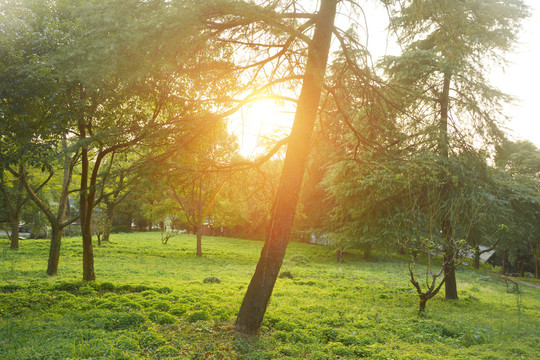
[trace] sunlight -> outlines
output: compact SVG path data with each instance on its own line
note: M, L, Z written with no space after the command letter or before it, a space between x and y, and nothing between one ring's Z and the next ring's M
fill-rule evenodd
M273 100L259 100L243 107L241 111L232 116L229 120L229 131L237 136L241 154L248 158L253 158L261 154L276 142L284 137L289 135L294 118L294 106Z

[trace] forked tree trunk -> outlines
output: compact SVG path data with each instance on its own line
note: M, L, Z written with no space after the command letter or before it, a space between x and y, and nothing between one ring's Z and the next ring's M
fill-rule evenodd
M50 245L49 257L47 270L46 274L50 276L57 275L60 256L61 241L62 235L62 228L52 225L52 233Z
M275 284L285 253L289 239L290 232L294 219L305 167L309 153L309 147L320 98L329 51L336 9L337 0L322 0L313 38L308 50L308 58L304 78L293 125L290 136L286 155L279 186L275 201L265 244L262 250L260 258L242 303L235 325L236 331L248 335L254 335L259 329Z

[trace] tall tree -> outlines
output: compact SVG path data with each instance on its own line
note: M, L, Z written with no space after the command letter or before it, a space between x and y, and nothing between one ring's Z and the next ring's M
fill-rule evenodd
M334 24L334 20L336 12L337 0L322 0L315 24L315 30L308 51L308 55L302 88L289 141L279 188L274 205L266 241L254 274L242 303L235 325L236 330L245 334L255 334L258 330L261 323L284 257L288 242L288 238L292 227L305 167L309 153L310 141L321 94Z
M499 113L501 102L507 100L506 96L488 85L486 73L492 63L499 64L504 62L503 54L514 46L521 20L527 16L527 9L521 0L503 1L485 1L481 0L465 1L456 0L438 1L398 1L388 0L392 15L391 26L397 32L400 43L405 47L401 57L388 58L389 72L401 85L414 88L417 95L411 98L411 106L417 108L436 109L437 114L426 112L424 120L436 118L437 122L432 138L443 163L447 162L451 153L457 146L471 145L475 138L483 138L489 144L500 139L502 133L499 128ZM449 261L445 271L445 290L447 299L458 299L454 267ZM446 239L446 258L453 258L453 232L448 219L443 219L443 233ZM449 186L451 175L442 173L441 179L446 189L445 201L450 201Z

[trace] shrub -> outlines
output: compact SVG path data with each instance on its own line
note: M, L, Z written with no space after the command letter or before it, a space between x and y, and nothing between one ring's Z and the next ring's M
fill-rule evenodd
M221 280L217 277L215 277L211 276L213 277L208 277L203 280L203 283L221 283Z

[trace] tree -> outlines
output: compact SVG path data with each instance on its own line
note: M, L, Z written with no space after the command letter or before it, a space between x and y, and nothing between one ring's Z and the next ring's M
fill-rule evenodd
M261 323L284 257L289 235L293 222L297 203L309 150L311 136L319 103L330 45L337 2L336 0L322 0L320 9L316 22L314 35L308 50L308 58L301 92L289 141L282 174L265 243L253 277L249 285L241 306L235 325L236 330L245 334L255 334L258 330Z
M483 1L394 1L385 1L392 11L391 27L398 33L399 41L405 48L402 56L387 58L389 73L399 84L415 89L416 93L411 99L411 107L430 110L423 120L437 118L437 123L432 138L443 163L447 162L450 154L459 144L472 143L472 139L478 135L491 141L502 138L497 119L500 102L506 100L505 95L488 85L485 75L487 61L504 62L502 54L510 49L515 42L520 21L527 16L527 9L522 1L501 2ZM454 267L451 262L447 262L445 289L447 299L458 299ZM443 219L443 230L447 246L446 257L451 259L454 252L452 234L448 219ZM448 188L450 174L441 173L442 187Z
M172 157L169 166L165 169L167 178L166 185L171 193L170 197L175 200L177 206L182 210L184 218L192 228L197 237L196 248L196 253L198 257L202 256L202 237L205 224L210 226L215 211L215 207L219 200L220 193L225 185L230 179L230 172L219 171L220 166L226 166L232 162L237 152L237 145L235 139L227 133L226 123L216 123L213 128L208 129L204 136L183 149L177 155Z
M201 101L201 99L215 99L214 94L224 94L226 89L234 84L234 80L225 75L228 71L225 59L229 53L218 43L210 44L206 35L205 14L213 5L191 2L178 3L113 0L108 2L91 2L81 5L72 1L49 3L30 1L21 6L15 2L10 2L13 8L12 18L17 19L17 11L22 9L24 19L30 23L38 18L31 36L42 37L31 44L50 41L51 46L39 46L24 53L44 70L44 78L54 84L48 92L46 86L32 98L36 111L26 111L2 133L10 135L9 141L18 139L8 132L28 128L39 119L40 129L49 129L47 136L26 137L31 145L41 142L52 134L69 134L69 140L76 140L72 154L80 153L79 194L80 221L83 240L83 280L95 280L91 226L93 210L107 194L102 189L108 175L103 166L111 164L114 157L137 146L168 151L162 145L167 143L173 134L192 138L200 134L197 124L214 122L222 116L211 114L204 108L213 108L218 101ZM14 71L14 76L20 90L31 93L32 82L22 79L22 71ZM49 40L48 28L53 30L59 41ZM53 140L57 145L61 139L52 135ZM166 156L153 153L150 157ZM50 114L41 119L38 114Z
M524 273L524 266L527 258L532 257L535 264L536 277L540 276L538 262L540 242L539 232L540 228L540 150L532 143L525 141L512 142L505 140L497 149L495 160L497 167L501 172L501 181L502 195L506 201L511 212L508 220L505 224L508 230L501 242L504 249L503 264L506 265L507 258L513 258L522 277ZM505 265L503 270L508 270Z

